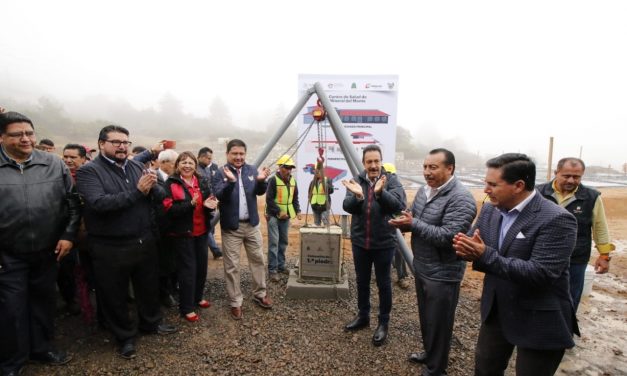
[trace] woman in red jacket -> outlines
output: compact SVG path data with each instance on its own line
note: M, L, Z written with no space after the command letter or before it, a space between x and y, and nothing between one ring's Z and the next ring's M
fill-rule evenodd
M210 227L209 223L217 204L217 200L213 195L209 180L197 174L197 159L192 153L187 151L180 154L175 163L175 173L168 177L165 185L166 197L163 201L164 210L169 223L167 236L171 237L173 246L177 259L177 269L179 288L179 308L182 317L191 322L196 322L199 318L194 307L209 308L211 303L202 297L206 280L208 259L207 242L207 232Z

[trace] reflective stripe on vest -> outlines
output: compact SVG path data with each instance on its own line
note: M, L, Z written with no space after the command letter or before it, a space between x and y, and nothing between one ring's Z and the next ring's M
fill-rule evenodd
M285 185L283 180L277 175L275 176L276 184L276 191L275 202L280 210L280 216L288 214L290 219L296 216L295 210L293 204L293 198L295 190L296 183L293 177L290 175L289 188Z
M323 182L320 182L314 185L312 189L311 202L309 202L313 205L315 204L324 205L326 202L326 177Z

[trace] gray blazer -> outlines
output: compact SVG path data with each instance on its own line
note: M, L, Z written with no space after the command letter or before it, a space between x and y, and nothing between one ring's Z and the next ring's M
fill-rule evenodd
M486 245L485 253L473 263L474 269L486 273L481 301L481 318L484 322L490 313L496 309L505 338L514 345L526 348L544 350L569 348L574 346L573 333L579 334L575 313L569 291L569 260L575 243L577 227L575 218L566 210L547 200L537 193L522 211L507 233L500 250L498 248L501 214L490 202L485 204L477 221L470 233L478 228Z

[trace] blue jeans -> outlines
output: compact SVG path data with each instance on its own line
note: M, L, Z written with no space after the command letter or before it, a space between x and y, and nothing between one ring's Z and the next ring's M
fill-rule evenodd
M391 266L396 247L392 247L387 249L367 250L353 244L352 249L355 268L358 294L358 304L359 316L365 318L369 317L370 311L370 285L372 266L374 263L375 274L379 296L379 311L378 320L380 324L387 324L389 321L392 303Z
M401 253L400 249L397 247L395 251L394 256L393 265L397 272L397 276L399 280L408 277L406 262Z
M221 254L221 251L217 244L215 240L214 234L215 228L212 227L208 233L207 234L208 246L214 256L217 254Z
M573 301L575 312L577 312L583 290L584 283L585 279L585 273L587 264L571 264L569 272L570 272L570 291L571 297Z
M280 271L286 269L285 262L285 252L288 245L288 241L289 219L279 219L275 217L270 217L268 221L268 269L269 273L275 273L279 270Z

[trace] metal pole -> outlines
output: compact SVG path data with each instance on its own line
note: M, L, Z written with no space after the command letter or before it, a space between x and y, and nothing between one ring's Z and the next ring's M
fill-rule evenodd
M319 82L316 82L314 86L316 93L327 113L328 119L351 171L356 178L362 169L357 167L361 165L361 161L357 153L353 147L351 141L344 128L340 118L325 92ZM411 250L408 246L400 230L396 229L397 244L408 267L415 276L415 271L413 267L413 254Z
M340 118L324 90L319 82L315 82L314 87L315 91L318 97L326 111L329 122L347 162L349 168L354 177L358 176L361 170L360 166L361 162L357 153L353 147L352 143L344 128Z
M254 162L254 165L258 167L262 164L272 149L283 135L299 113L304 107L309 99L313 94L315 92L314 88L309 88L306 92L295 105L292 110L288 115L281 125L279 129L273 136L266 144Z
M553 145L553 138L552 136L550 137L549 150L548 162L547 177L547 181L550 181L551 179L552 169L552 165Z

